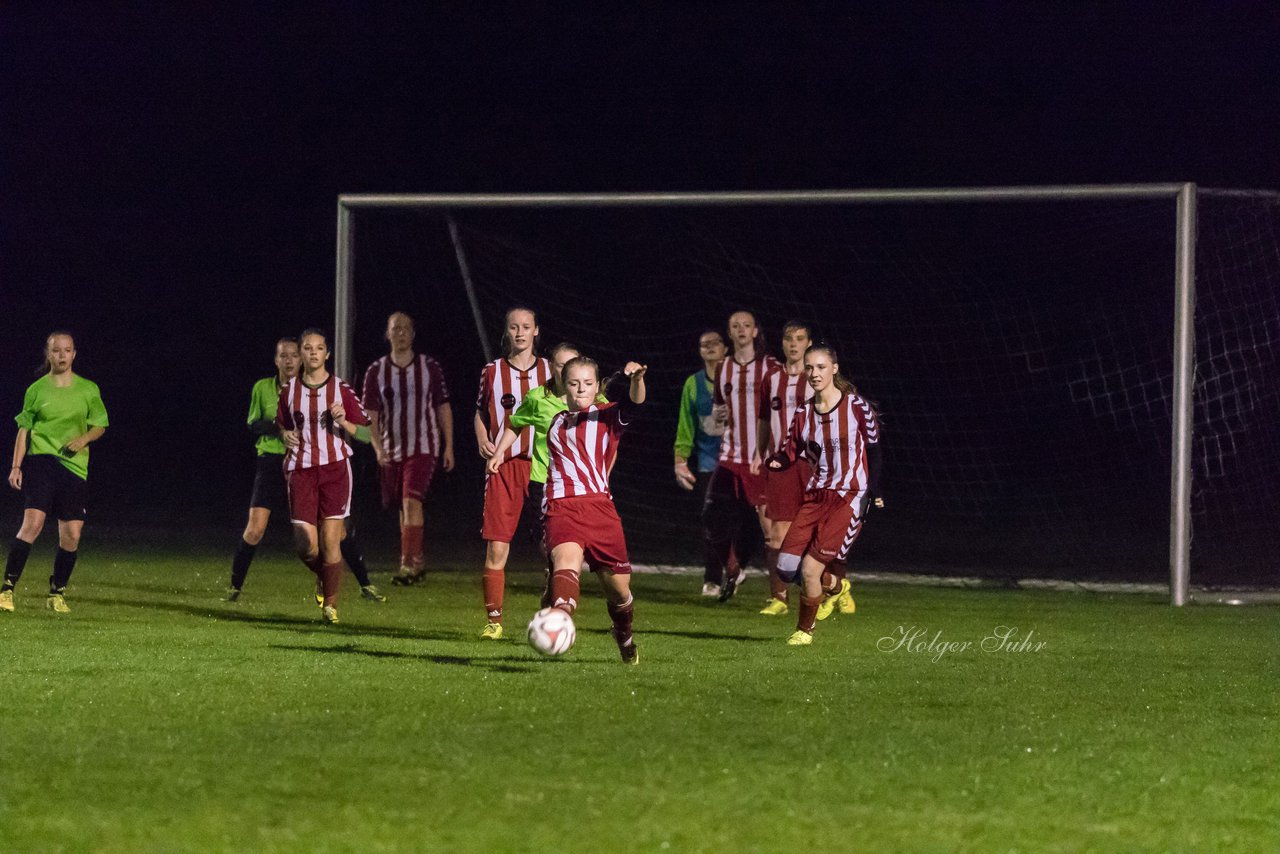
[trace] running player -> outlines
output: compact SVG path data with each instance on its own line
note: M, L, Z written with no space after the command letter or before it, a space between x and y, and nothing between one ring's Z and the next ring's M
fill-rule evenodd
M808 399L811 389L804 375L804 354L813 341L811 327L805 322L792 320L783 327L782 348L785 360L784 366L771 372L766 379L764 398L767 408L767 418L761 420L759 435L759 455L753 462L753 471L759 472L762 461L781 451L796 408ZM766 570L769 574L770 598L759 613L772 616L786 614L788 609L788 585L781 580L776 570L779 548L799 508L810 472L807 462L802 459L784 471L775 472L765 471L766 499L764 523Z
M727 347L720 332L707 329L699 338L699 352L704 368L686 379L681 396L674 447L674 473L678 486L693 493L700 505L705 499L707 484L718 465L719 452L724 428L713 416L716 371L727 355ZM704 572L703 596L718 597L721 591L721 568L704 530L703 542Z
M506 566L513 538L529 493L533 431L531 427L515 430L516 439L499 455L496 448L505 434L513 429L509 420L530 390L547 382L550 377L550 362L536 355L539 330L536 315L530 308L516 307L507 311L504 320L503 348L504 356L486 365L482 371L476 411L473 424L480 454L487 461L497 456L496 473L486 475L482 531L486 546L483 580L484 602L487 622L481 633L482 639L501 639Z
M551 581L553 606L574 614L580 594L580 570L584 560L600 579L613 625L613 635L624 664L638 664L639 655L632 634L634 606L629 584L631 569L623 530L607 482L615 460L620 436L633 417L634 407L645 401L645 366L629 361L623 371L629 379L629 395L618 403L596 403L600 385L597 363L587 357L577 357L563 367L568 396L568 410L555 416L548 432L549 465L546 492L546 540L554 569Z
M791 645L811 645L818 609L826 596L847 595L850 583L827 572L829 563L844 559L860 532L870 502L883 507L879 496L880 453L878 420L873 408L840 373L837 355L831 347L820 344L811 346L804 356L805 373L815 396L796 410L784 447L766 463L771 471L782 472L804 454L813 468L801 506L783 542L778 561L778 574L789 584L799 573L803 586L797 629L786 642Z
M722 579L721 602L731 600L741 580L743 570L759 544L764 523L765 483L762 474L752 472L752 461L758 450L757 433L762 412L762 395L765 377L780 363L765 353L755 317L750 311L737 311L729 317L729 336L734 348L733 356L721 363L716 376L715 415L724 426L718 465L708 484L703 516L709 551L713 554L716 568Z
M369 366L364 378L362 402L372 421L372 443L379 468L383 509L398 507L401 541L400 569L391 581L407 586L421 579L425 571L423 552L423 498L429 487L438 461L445 473L454 469L453 414L442 370L436 360L413 350L415 335L413 319L401 311L390 314L385 335L391 352Z
M351 500L351 448L345 436L370 422L352 388L326 370L329 351L324 333L312 327L300 335L301 374L290 380L279 393L277 420L280 429L288 434L285 464L291 516L298 556L317 577L322 597L322 616L327 623L339 622L336 606L340 589L342 559L341 546Z
M86 514L89 444L104 435L109 420L97 385L72 371L76 351L72 334L60 331L48 335L45 346L45 373L26 390L22 409L15 419L18 426L8 483L24 495L23 522L9 549L3 582L0 586L0 611L14 611L14 591L28 560L32 544L41 533L49 513L57 520L59 539L45 607L57 613L69 613L64 594L77 559L78 546Z
M276 420L280 391L297 374L301 357L297 338L285 337L277 341L275 357L276 374L260 380L253 385L247 422L250 432L256 436L257 459L247 525L233 556L230 585L225 601L236 602L239 598L257 547L263 537L272 512L278 509L287 509L287 490L284 471L286 447ZM352 533L342 540L341 548L344 559L358 580L363 598L381 603L385 598L370 581L362 552ZM368 443L368 428L361 426L354 437Z

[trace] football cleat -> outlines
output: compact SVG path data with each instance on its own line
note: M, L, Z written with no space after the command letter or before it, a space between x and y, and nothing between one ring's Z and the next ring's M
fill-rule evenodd
M797 646L806 645L811 645L813 640L813 634L800 630L796 630L786 641L787 645L793 645Z
M504 634L502 623L488 622L480 634L480 639L501 640Z
M391 580L394 585L405 586L410 586L421 580L423 573L417 572L410 566L401 566Z
M633 641L625 646L619 648L622 662L628 665L637 665L639 662L639 657L638 648Z
M853 614L856 610L856 603L851 594L851 583L846 579L842 579L841 588L836 598L836 603L838 611L842 614Z
M832 594L825 597L818 607L816 614L816 620L821 621L828 619L833 613L835 609L838 594Z
M321 578L317 577L315 587L314 596L317 606L323 607L324 598L323 589L323 583Z
M11 588L0 592L0 611L4 611L13 612L15 609L13 591Z
M758 613L762 615L773 616L785 615L788 611L788 603L782 600L775 598L770 598L766 604Z
M722 586L709 582L703 584L701 596L705 597L716 598L720 596Z
M744 573L740 569L734 576L727 577L718 596L718 602L724 603L732 599L736 592L738 586L742 580Z
M236 602L241 594L241 590L234 587L229 588L225 597L224 596L224 601L229 602Z
M48 595L46 602L46 608L57 613L69 613L70 609L66 602L63 594L59 593L52 593Z
M338 624L340 621L337 610L335 606L328 605L322 607L322 616L324 621L329 624Z
M360 587L362 598L368 600L378 602L385 602L387 597L381 594L375 585L370 584Z

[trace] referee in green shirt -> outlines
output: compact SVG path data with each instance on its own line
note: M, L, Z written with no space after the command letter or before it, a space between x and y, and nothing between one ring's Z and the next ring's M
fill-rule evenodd
M20 579L33 544L51 513L58 522L59 542L45 606L58 613L69 613L64 594L75 565L80 537L86 515L89 444L104 435L109 420L97 385L71 371L76 353L73 335L61 331L50 334L45 343L46 373L26 390L22 410L15 419L18 429L8 481L13 488L21 491L25 502L22 526L10 546L0 593L0 611L14 611L14 589Z

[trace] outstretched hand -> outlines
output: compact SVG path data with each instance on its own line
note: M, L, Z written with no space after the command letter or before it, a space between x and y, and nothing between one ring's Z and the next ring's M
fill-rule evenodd
M625 376L633 380L639 378L643 378L647 370L647 366L633 361L628 361L624 367L623 372Z

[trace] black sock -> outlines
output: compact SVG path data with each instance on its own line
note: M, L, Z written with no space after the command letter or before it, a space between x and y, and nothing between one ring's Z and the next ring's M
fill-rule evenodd
M361 549L355 539L354 535L350 535L340 543L341 554L361 587L369 586L371 582Z
M4 585L6 589L14 587L19 580L22 574L30 553L32 545L15 537L11 543L7 559L4 577Z
M53 574L50 578L50 593L63 593L74 569L77 557L77 552L67 551L59 547L55 555Z
M240 590L243 585L256 550L256 546L242 539L236 548L233 559L230 586L236 590Z

